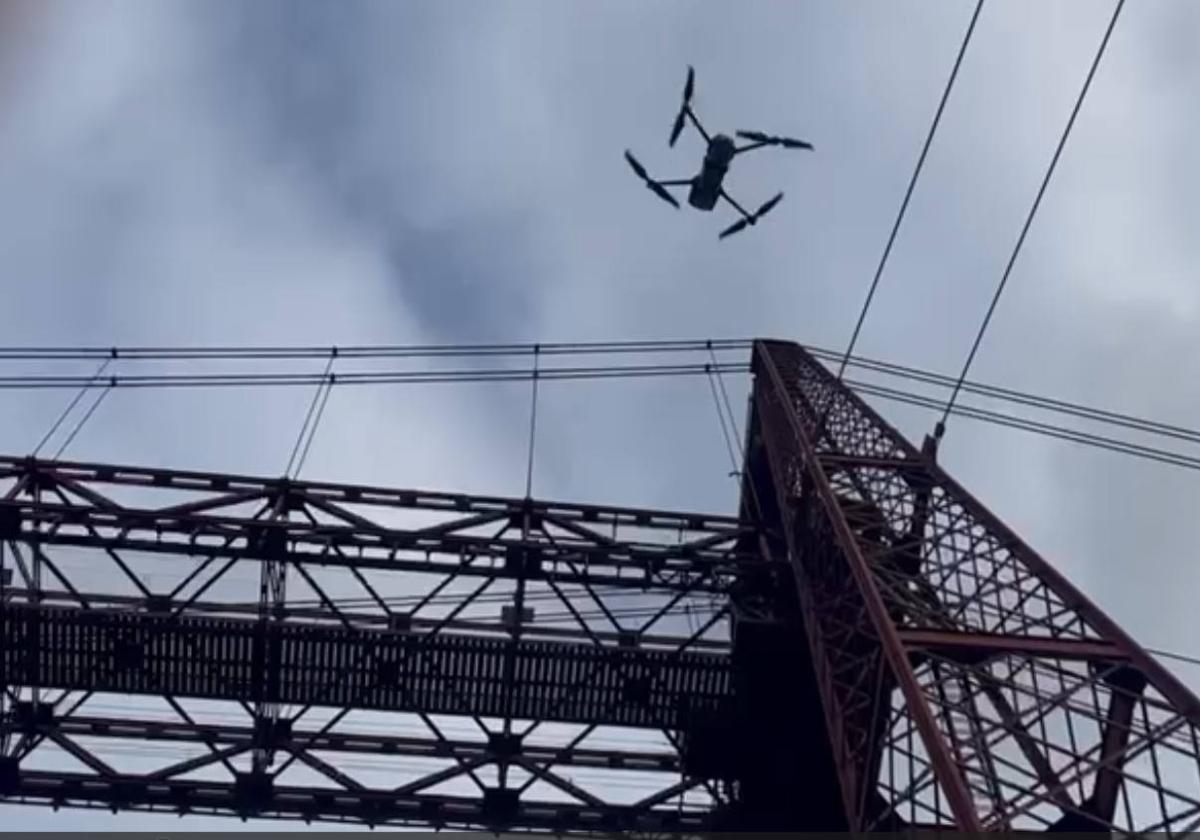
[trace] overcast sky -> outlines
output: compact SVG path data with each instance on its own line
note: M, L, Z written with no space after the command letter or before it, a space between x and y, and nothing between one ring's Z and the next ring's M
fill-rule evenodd
M974 2L378 2L5 2L0 2L0 344L339 344L773 336L844 348ZM1152 0L1126 8L973 370L973 378L1191 426L1200 426L1200 284L1200 164L1197 160L1200 6L1190 0ZM1109 2L988 2L858 347L863 354L957 374L1111 13ZM951 423L941 458L946 467L1148 645L1200 654L1193 615L1200 588L1195 521L1200 479L1193 473L960 420ZM543 390L534 494L575 500L733 511L734 492L707 383L552 385ZM334 392L305 470L307 477L519 495L524 483L527 385ZM311 394L295 392L114 394L67 452L71 458L280 474ZM672 151L666 141L688 63L697 67L697 112L711 129L756 129L810 139L816 152L766 152L738 161L728 189L749 206L782 189L788 197L759 227L720 243L715 235L733 216L672 210L639 186L620 157L628 146L658 178L691 176L704 147L690 130ZM0 405L0 451L29 452L70 395L7 393ZM92 816L7 808L21 828L96 826ZM934 418L882 404L887 416L918 438ZM153 828L157 821L123 815L105 825Z

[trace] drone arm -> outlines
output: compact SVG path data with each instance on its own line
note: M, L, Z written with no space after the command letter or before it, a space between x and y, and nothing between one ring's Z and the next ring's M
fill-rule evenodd
M755 142L735 149L735 155L751 151L771 144L767 142Z
M684 112L701 135L706 143L710 142L710 137L698 120L690 106L691 105L687 105Z
M719 195L730 204L747 220L752 218L751 214L749 213L739 204L722 188Z

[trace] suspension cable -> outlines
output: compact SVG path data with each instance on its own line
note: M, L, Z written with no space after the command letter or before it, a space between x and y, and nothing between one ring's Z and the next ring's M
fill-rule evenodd
M532 376L530 420L525 498L531 499L534 458L538 396L540 349L540 345L534 344L534 365Z
M727 421L718 394L713 373L709 369L707 378L712 395L720 426L721 432L730 461L731 467L730 477L737 477L740 471L738 458L731 440Z
M107 395L113 391L111 385L100 391L100 392L89 408L53 456L54 460L58 460L91 418Z
M927 135L875 273L846 350L837 372L837 378L840 380L856 343L892 249L926 158L976 25L984 0L978 0L972 15Z
M734 438L740 443L737 448L738 456L735 468L735 474L739 479L743 488L747 491L753 508L751 513L758 518L764 515L756 484L751 476L745 475L746 459L748 454L749 440L743 437L739 431L736 419L715 353L710 345L709 354L716 373L716 378L727 414Z
M100 359L118 352L122 358L144 361L149 360L283 359L324 358L329 354L329 346L218 346L204 347L166 346L134 346L119 348L73 347L66 346L0 347L0 361ZM707 352L710 346L722 351L749 349L754 341L750 338L727 338L723 339L658 339L625 341L543 342L536 345L538 355L630 354L680 352ZM532 356L535 352L535 343L508 343L486 344L457 343L422 345L339 345L339 357L344 358L404 358L506 356Z
M1005 288L1011 273L1071 131L1103 56L1124 4L1125 0L1117 0L1112 15L1059 141L995 292L941 418L935 429L935 437L940 438L944 435L945 425L978 350L1000 298Z
M73 400L67 406L36 446L31 454L35 459L40 451L57 431L80 401L92 383L96 382L117 356L117 349L112 349L109 356L102 363L92 377L81 385Z
M329 357L324 370L317 381L317 388L310 403L284 472L285 477L290 476L294 464L300 451L322 394L323 387L330 374L333 363L339 351L334 347L327 351Z
M324 381L321 374L272 373L168 374L110 377L105 384L99 383L104 364L95 374L81 376L27 375L0 376L0 390L108 387L163 388L170 387L261 387L319 385ZM966 380L961 383L961 391L1127 429L1200 444L1200 431L1123 413L985 383ZM445 383L509 382L531 379L532 370L511 368L478 368L435 371L375 371L351 372L337 377L337 383L370 385ZM608 378L679 376L707 373L702 365L587 366L540 369L539 379L580 380ZM958 381L955 377L928 370L867 357L851 356L849 365L884 375L951 389ZM804 344L805 349L821 361L838 362L842 352ZM721 386L725 373L747 373L750 367L744 363L722 363L714 368ZM126 350L110 350L124 358ZM367 354L373 355L379 348L367 348ZM339 348L339 359L345 356L344 348Z
M1175 466L1200 470L1200 458L1107 437L966 405L957 404L952 408L955 415L1064 440L1083 444L1106 450ZM910 392L887 388L866 383L853 383L846 381L853 391L939 412L943 410L943 405L939 400Z
M331 371L328 375L328 380L318 409L307 439L298 461L294 477L298 478L302 470L322 418L337 376Z

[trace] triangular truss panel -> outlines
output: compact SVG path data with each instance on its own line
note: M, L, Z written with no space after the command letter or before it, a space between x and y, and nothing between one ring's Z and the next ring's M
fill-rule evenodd
M778 342L758 342L755 351L753 445L762 451L757 496L771 496L797 585L798 606L839 776L847 827L859 831L913 826L984 830L1054 830L1185 833L1200 827L1200 701L1095 606L939 467L932 437L919 452L800 347Z

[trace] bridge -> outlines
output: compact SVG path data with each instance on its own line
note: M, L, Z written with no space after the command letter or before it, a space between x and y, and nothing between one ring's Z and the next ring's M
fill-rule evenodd
M574 833L775 830L1021 829L1182 832L1200 823L1200 700L940 467L932 439L915 448L809 353L790 343L757 340L739 511L713 515L26 458L0 458L0 680L0 799L29 804L397 825Z

